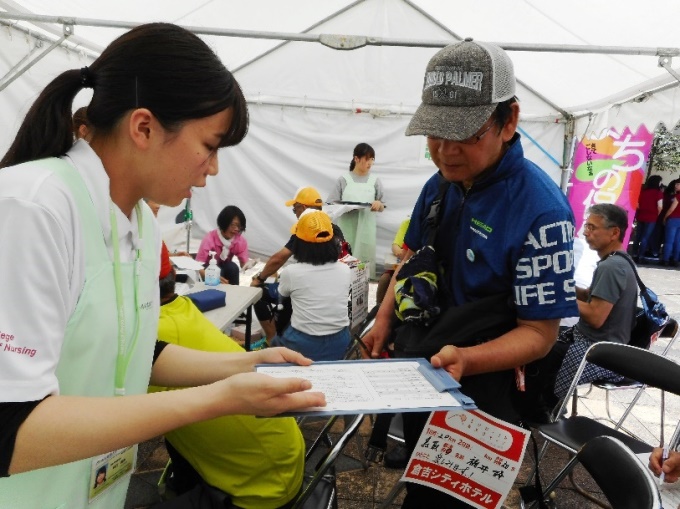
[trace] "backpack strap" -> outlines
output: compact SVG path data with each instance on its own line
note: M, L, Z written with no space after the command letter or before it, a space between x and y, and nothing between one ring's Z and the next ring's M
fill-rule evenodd
M634 262L628 254L621 251L615 251L611 253L610 252L610 256L614 255L618 255L627 260L631 267L635 275L640 291L643 292L647 290L646 285L642 281L637 271L636 266Z
M433 245L436 237L437 231L443 212L442 202L451 184L439 173L439 184L437 196L431 204L426 219L427 241L427 245Z

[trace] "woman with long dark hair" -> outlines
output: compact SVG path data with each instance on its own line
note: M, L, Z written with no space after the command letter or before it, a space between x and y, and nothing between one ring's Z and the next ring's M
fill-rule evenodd
M164 205L177 205L218 171L217 149L238 144L245 136L249 122L245 99L234 77L199 37L175 25L159 23L138 26L111 43L89 67L65 71L50 82L29 110L12 144L0 163L0 229L5 249L0 250L0 335L2 346L0 358L0 507L23 509L42 507L112 509L123 508L130 474L111 479L96 497L90 492L99 464L117 464L117 475L133 470L136 444L186 424L226 414L271 415L285 410L323 404L323 395L297 392L310 387L304 380L281 381L249 372L257 362L310 362L300 355L283 349L246 354L210 354L156 342L159 310L158 281L161 239L157 224L143 197ZM89 142L73 140L72 99L84 88L94 89L87 111ZM159 385L190 388L159 394L146 394L149 381Z
M370 171L375 161L375 149L366 143L359 143L354 149L348 172L339 177L327 201L331 203L340 201L357 203L370 204L366 208L349 211L342 215L337 222L352 250L353 256L365 262L369 267L371 279L375 276L376 224L376 215L372 212L382 212L385 207L383 200L383 187L381 182L375 175L371 175Z

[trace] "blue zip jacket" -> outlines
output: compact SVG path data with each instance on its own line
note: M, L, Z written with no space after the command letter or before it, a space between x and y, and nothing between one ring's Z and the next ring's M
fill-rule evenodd
M458 305L503 292L513 295L518 318L529 320L545 320L578 315L574 279L573 248L574 218L566 197L545 172L525 157L517 133L496 169L474 183L466 193L460 184L452 182L444 197L443 210L434 246L445 275L442 288L444 306ZM437 172L424 186L414 208L405 241L411 250L416 251L427 244L426 218L431 204L437 197L441 175Z

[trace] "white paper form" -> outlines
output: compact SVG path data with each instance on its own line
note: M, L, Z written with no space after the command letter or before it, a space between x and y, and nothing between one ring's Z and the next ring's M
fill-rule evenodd
M202 270L204 267L202 263L198 262L192 258L188 256L170 256L171 261L178 269L191 270Z
M394 412L417 411L427 411L435 409L461 409L474 408L474 402L457 391L459 384L443 370L434 368L424 359L407 360L371 360L324 362L318 362L310 366L284 365L266 365L256 366L257 371L276 377L297 377L309 380L312 384L312 390L323 392L328 406L305 409L294 414L319 415Z

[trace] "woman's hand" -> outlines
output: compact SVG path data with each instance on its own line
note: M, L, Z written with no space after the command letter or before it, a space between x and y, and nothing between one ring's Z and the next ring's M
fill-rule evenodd
M276 415L284 412L313 407L322 407L326 405L324 393L308 391L312 388L311 381L299 378L276 378L260 373L252 372L238 374L227 379L212 384L215 393L216 415L239 414L255 415L264 417Z
M257 356L256 364L268 364L291 363L303 366L307 366L312 364L312 360L297 352L284 347L275 347L271 348L266 348L252 353L253 356Z
M377 200L372 202L371 207L371 211L376 211L381 212L383 211L385 207L383 203L379 200Z

